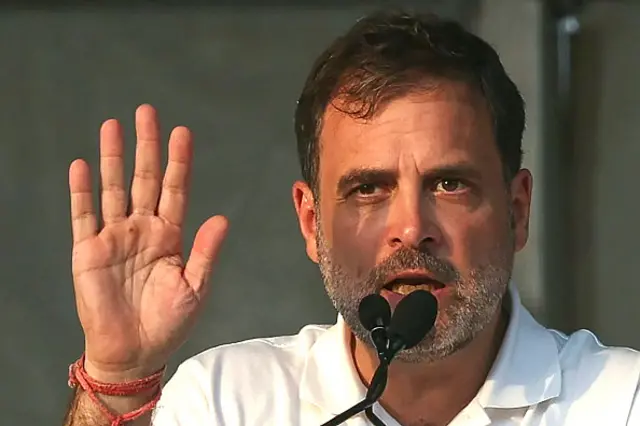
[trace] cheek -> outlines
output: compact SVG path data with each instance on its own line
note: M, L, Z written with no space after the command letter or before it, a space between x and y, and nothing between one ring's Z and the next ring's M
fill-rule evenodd
M331 238L329 242L334 259L360 276L367 274L376 265L377 255L383 239L384 226L374 215L366 214L355 215L342 212L338 209L330 226Z
M460 212L456 214L451 211L446 212L440 211L438 215L444 239L452 262L463 274L471 269L489 263L494 259L496 250L503 249L507 238L508 222L508 217L498 213L489 206L476 210L472 214Z

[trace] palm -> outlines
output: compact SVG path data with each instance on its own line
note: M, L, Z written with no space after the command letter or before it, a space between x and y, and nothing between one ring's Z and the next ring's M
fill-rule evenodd
M102 211L105 224L101 232L97 233L97 221L91 212L88 170L83 162L75 162L70 169L74 239L73 258L73 272L78 314L85 333L87 359L105 369L123 370L142 365L160 367L183 341L206 292L206 282L212 262L224 237L226 222L220 218L214 218L205 223L198 232L190 258L185 265L181 252L182 241L181 228L185 210L186 188L190 156L190 139L185 129L177 129L172 135L169 147L169 160L163 186L159 182L157 136L154 110L146 106L139 109L136 122L139 139L136 158L136 170L131 193L132 214L126 215L127 198L123 189L122 164L122 144L116 122L105 122L101 136Z
M78 312L90 345L94 362L106 361L126 364L136 361L128 358L140 355L141 349L148 352L169 352L176 343L172 338L197 306L193 291L182 277L182 260L179 256L179 231L168 226L157 218L131 217L126 221L106 228L96 237L82 242L76 248L73 261L75 281L83 290L78 296ZM143 237L127 239L129 233ZM125 347L114 346L114 342L121 342ZM99 310L105 315L92 315ZM93 336L99 336L94 343Z

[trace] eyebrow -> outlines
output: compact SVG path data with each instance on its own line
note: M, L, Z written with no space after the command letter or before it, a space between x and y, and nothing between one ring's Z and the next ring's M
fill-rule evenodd
M396 172L387 169L375 168L357 168L350 170L339 179L337 187L337 191L342 194L347 192L354 187L365 183L382 182L389 182L394 181L398 178Z
M380 168L372 168L355 168L348 171L339 179L337 186L338 193L345 193L354 187L366 183L378 183L382 182L387 183L393 182L397 180L397 172L393 170ZM444 177L453 178L463 178L479 180L482 174L473 166L465 162L460 163L446 164L429 170L421 175L423 180L433 180Z

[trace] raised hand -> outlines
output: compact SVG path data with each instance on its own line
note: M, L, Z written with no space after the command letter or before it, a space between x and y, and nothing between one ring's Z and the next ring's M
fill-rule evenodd
M207 294L208 278L228 228L227 220L220 216L211 217L198 229L188 261L182 257L182 229L187 203L187 194L193 150L190 131L184 127L175 127L169 138L167 167L162 179L159 128L155 110L150 105L141 105L136 112L136 126L137 140L134 175L129 198L125 187L122 132L117 120L107 120L100 130L100 159L102 222L100 227L92 199L90 171L86 161L76 160L70 165L69 176L73 238L72 270L78 314L85 334L85 368L90 375L99 380L118 381L145 376L161 368L176 349L183 343Z

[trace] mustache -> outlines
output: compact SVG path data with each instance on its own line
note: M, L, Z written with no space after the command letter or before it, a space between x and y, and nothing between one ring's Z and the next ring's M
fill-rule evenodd
M389 256L382 262L373 268L369 275L368 282L377 289L381 289L387 284L386 281L389 276L397 274L407 270L422 270L429 271L437 281L444 283L457 281L461 278L458 270L449 262L443 259L437 257L428 252L402 247Z

